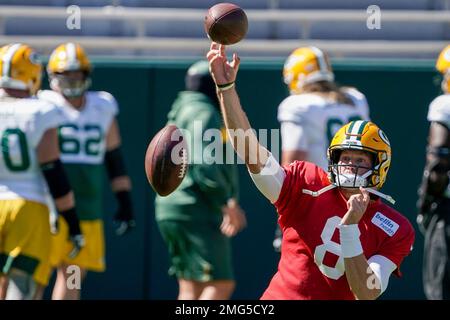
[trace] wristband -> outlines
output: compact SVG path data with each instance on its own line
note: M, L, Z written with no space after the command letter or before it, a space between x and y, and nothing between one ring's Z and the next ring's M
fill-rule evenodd
M219 92L223 92L228 90L234 87L235 83L234 81L226 84L216 85L217 88Z
M42 173L46 181L51 195L55 199L62 197L68 194L72 190L68 179L65 173L63 165L59 158L55 160L40 165Z
M351 258L363 254L363 249L361 243L359 239L360 231L357 224L353 224L349 225L340 225L338 226L340 233L340 239L342 254L343 258Z
M127 174L126 171L121 150L121 149L122 148L118 147L112 150L106 151L104 159L105 159L105 163L108 174L110 180L112 180L117 177L123 176Z

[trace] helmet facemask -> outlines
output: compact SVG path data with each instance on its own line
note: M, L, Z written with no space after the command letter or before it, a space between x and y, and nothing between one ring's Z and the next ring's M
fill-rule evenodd
M376 153L372 151L363 150L360 148L352 148L344 146L330 149L329 164L329 177L332 183L339 187L345 188L376 187L374 183L379 181L378 173L376 159L378 158ZM372 166L370 167L352 164L348 164L338 163L343 150L354 150L363 151L370 156ZM343 168L353 168L352 172L343 172ZM367 171L360 175L361 169L366 169Z
M369 183L367 178L371 175L373 171L368 168L369 170L362 175L358 175L359 169L364 167L357 166L353 165L341 165L337 164L332 166L332 170L335 177L335 182L338 187L352 188L367 187ZM354 167L356 171L355 173L340 173L340 167Z
M54 90L59 92L66 97L70 98L74 98L82 96L91 85L91 80L88 73L83 72L83 79L78 79L67 74L68 73L62 72L64 73L55 73L50 75L50 87Z

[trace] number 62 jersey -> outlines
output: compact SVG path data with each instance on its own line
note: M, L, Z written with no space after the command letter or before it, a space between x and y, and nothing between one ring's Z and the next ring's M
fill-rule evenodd
M5 96L0 90L0 139L1 143L0 164L0 200L13 199L21 198L45 204L48 193L45 181L41 173L40 167L37 158L36 150L45 131L52 128L57 128L62 119L60 113L54 105L44 101L34 98L16 98Z
M63 120L59 127L59 140L61 159L74 192L80 220L94 220L102 218L102 193L104 168L103 164L106 147L106 138L112 123L118 111L118 107L116 101L112 95L102 91L97 92L91 91L85 93L85 103L82 109L78 110L69 105L63 96L56 92L48 90L38 92L39 98L49 101L57 106L62 114Z

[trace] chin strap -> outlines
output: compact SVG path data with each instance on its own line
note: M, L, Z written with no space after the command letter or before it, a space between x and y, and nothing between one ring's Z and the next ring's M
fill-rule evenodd
M313 191L306 189L302 189L302 193L310 195L313 197L317 197L324 193L337 187L337 185L333 184L331 184L317 191ZM365 188L368 192L380 197L386 200L392 204L394 205L396 201L389 195L384 194L372 188Z

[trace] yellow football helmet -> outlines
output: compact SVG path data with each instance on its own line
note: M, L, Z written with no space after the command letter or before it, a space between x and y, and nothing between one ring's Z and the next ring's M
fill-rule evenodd
M383 131L372 122L359 120L350 122L339 129L332 140L327 153L329 164L329 175L330 181L338 186L356 188L360 186L365 187L371 187L380 189L385 182L391 161L391 149L389 140ZM340 155L343 150L358 150L365 151L373 156L373 167L362 176L357 176L347 179L346 183L339 176L339 159Z
M298 94L302 92L302 87L306 84L322 81L334 81L334 75L327 55L319 49L315 47L302 47L293 51L287 59L284 65L283 72L284 83L289 87L291 94Z
M57 47L51 54L47 67L50 83L50 87L54 90L60 92L64 95L69 97L80 96L87 90L91 83L89 76L92 70L89 59L83 48L79 44L71 43L65 43ZM79 71L83 72L85 76L84 79L72 79L65 74L65 73L72 71Z
M436 68L442 75L443 73L444 78L441 85L442 89L446 93L450 91L450 45L449 45L444 49L442 50L436 62Z
M28 90L32 96L39 90L41 84L42 70L42 66L35 51L30 47L26 45L17 43L4 46L0 48L0 87L12 89Z

